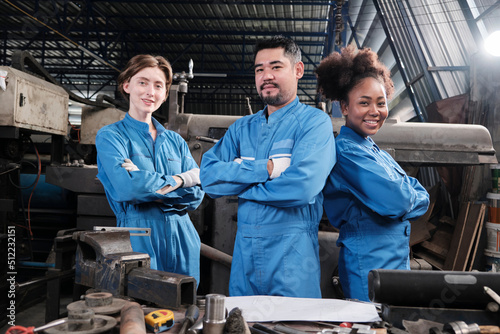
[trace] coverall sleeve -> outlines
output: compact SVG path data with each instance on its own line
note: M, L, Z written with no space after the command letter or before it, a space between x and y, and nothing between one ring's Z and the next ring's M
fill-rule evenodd
M223 196L238 195L244 190L253 184L266 181L269 177L267 170L267 159L249 160L243 160L241 164L233 160L240 157L237 140L235 134L237 130L236 125L231 125L225 135L208 151L203 155L200 170L200 177L203 190L211 197L215 198Z
M150 202L163 199L166 197L155 192L168 185L176 186L176 182L172 176L144 170L129 172L121 166L125 158L130 158L126 147L127 139L115 133L106 131L99 131L96 137L96 147L101 157L98 176L104 174L106 181L101 179L111 199L117 202L130 202L134 204ZM173 198L181 198L182 193L180 192L172 195ZM183 189L186 192L190 191Z
M200 205L204 197L204 193L199 185L187 188L179 188L175 190L164 195L160 195L161 198L164 205L177 206L186 206L186 210L194 210ZM188 146L186 142L183 140L179 143L182 157L182 172L185 172L198 167L198 166L192 156Z
M338 158L338 162L334 168L335 174L339 181L340 187L351 193L365 205L375 212L382 216L394 219L406 220L418 217L425 213L429 204L429 196L427 192L416 179L408 176L395 161L390 164L379 163L376 159L367 152L363 150L350 149L342 152Z
M329 118L322 113L310 118L301 133L300 137L296 139L295 145L292 151L291 164L279 177L265 182L253 185L240 194L240 198L256 201L265 204L277 207L301 207L313 203L316 197L322 190L329 174L336 161L335 146L332 124Z

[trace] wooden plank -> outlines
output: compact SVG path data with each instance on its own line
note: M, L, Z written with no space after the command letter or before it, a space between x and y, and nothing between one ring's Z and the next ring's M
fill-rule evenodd
M410 247L417 244L430 239L431 237L430 233L427 227L428 223L426 219L419 219L411 223L410 243Z
M458 251L459 251L463 235L465 224L468 214L471 202L466 202L461 205L457 221L455 227L452 240L450 246L444 265L444 270L452 270L455 266L457 261Z
M481 236L482 230L483 227L486 214L486 206L485 204L485 209L481 218L480 216L480 223L476 232L476 239L475 237L472 253L470 256L469 266L468 267L468 271L472 271L472 270L477 252L477 250Z
M440 218L439 221L441 223L447 224L453 227L456 225L456 221L452 218L448 216L444 216Z
M465 271L469 258L471 251L477 232L480 221L484 217L484 213L486 205L481 203L476 204L472 204L469 210L469 212L464 226L462 238L457 254L457 258L452 270L461 271Z
M420 246L424 248L434 255L444 260L445 260L448 252L448 249L443 247L437 243L435 243L427 241L420 242Z
M427 252L417 251L418 252L414 252L414 255L419 257L420 258L425 260L429 263L436 268L440 270L443 270L444 265L444 261L433 255Z

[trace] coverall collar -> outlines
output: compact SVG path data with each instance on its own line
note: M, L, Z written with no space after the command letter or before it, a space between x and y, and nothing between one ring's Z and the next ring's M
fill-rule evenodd
M130 116L128 112L124 119L124 120L127 125L132 127L136 129L141 132L143 132L149 134L149 126L146 122L139 121ZM155 127L157 131L157 137L161 135L162 133L166 131L166 130L156 119L152 117L152 122Z
M350 128L346 126L342 126L341 129L340 133L341 135L354 141L360 145L367 147L369 149L373 149L377 151L381 150L379 148L372 139L368 136L365 138L360 135Z
M267 118L267 122L270 123L275 123L280 121L288 112L288 111L292 110L299 104L299 100L297 96L294 100L284 107L281 108L275 111L270 115ZM267 104L266 106L263 110L261 117L266 118L268 108Z

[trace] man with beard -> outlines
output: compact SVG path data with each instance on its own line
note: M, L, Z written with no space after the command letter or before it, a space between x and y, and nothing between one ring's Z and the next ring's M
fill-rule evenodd
M323 199L321 191L336 159L333 132L330 118L320 110L300 103L297 94L298 80L304 75L304 65L301 59L301 51L295 42L282 36L277 36L256 44L254 66L257 92L267 106L256 114L243 117L230 126L223 138L203 156L200 172L202 188L212 198L237 194L239 200L237 233L234 247L229 290L230 296L257 295L272 295L317 298L321 298L318 227L323 211L322 207Z

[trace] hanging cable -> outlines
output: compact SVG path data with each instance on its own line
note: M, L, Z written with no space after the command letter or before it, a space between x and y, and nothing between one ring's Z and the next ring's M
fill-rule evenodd
M38 167L37 176L32 190L28 201L28 205L27 209L28 219L27 218L28 224L28 230L32 241L33 239L33 235L31 227L31 201L38 183L39 179L41 175L42 166L41 165L41 159L37 148L31 138L29 138L34 148L37 158L38 163Z

